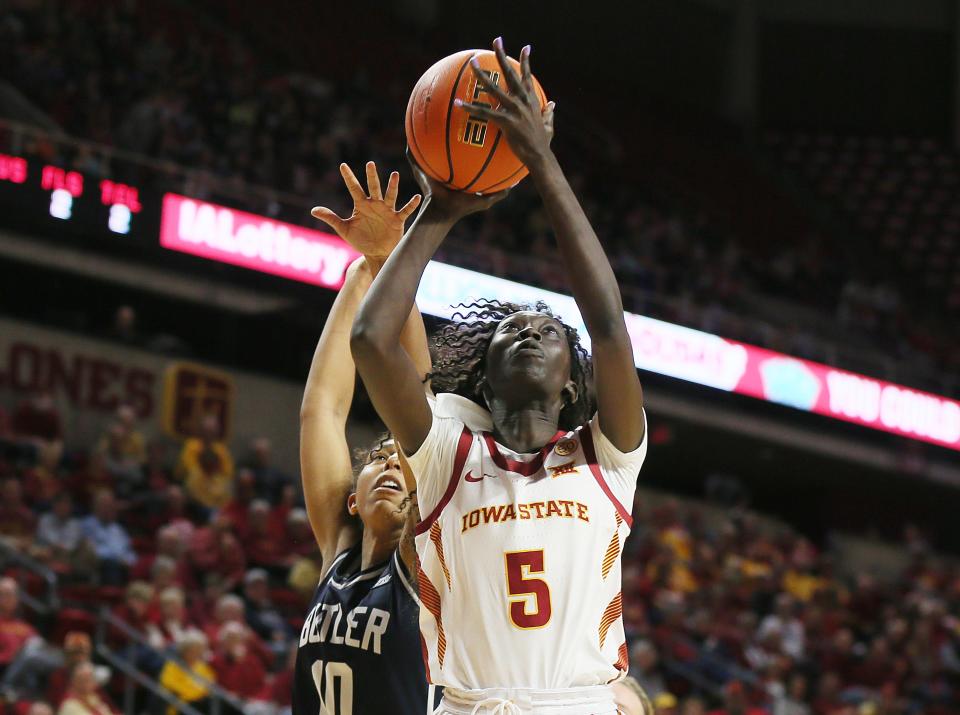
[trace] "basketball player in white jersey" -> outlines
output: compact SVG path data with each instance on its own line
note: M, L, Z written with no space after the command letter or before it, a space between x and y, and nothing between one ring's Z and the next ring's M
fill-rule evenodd
M622 622L619 557L630 526L635 481L647 449L642 395L615 277L598 240L550 148L553 105L542 113L532 86L528 47L521 52L521 77L511 70L499 38L494 44L509 94L473 67L478 81L501 103L497 109L468 104L470 112L494 123L527 167L550 218L573 293L592 340L596 411L588 391L590 364L573 331L541 305L526 308L484 300L465 307L459 320L441 331L432 379L437 399L425 395L419 375L400 345L401 329L412 307L424 268L453 225L465 215L488 208L502 196L481 197L449 191L419 174L425 200L416 220L376 278L358 312L350 341L356 364L377 409L403 449L416 478L421 519L417 529L422 636L430 681L447 687L439 711L456 715L543 713L606 715L618 712L610 685L627 671L627 652Z

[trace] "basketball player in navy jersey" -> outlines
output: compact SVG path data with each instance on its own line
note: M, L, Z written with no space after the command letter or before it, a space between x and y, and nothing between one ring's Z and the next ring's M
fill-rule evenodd
M304 493L310 522L323 559L323 573L300 632L292 705L294 715L389 715L424 712L428 689L418 627L419 603L410 573L415 573L416 556L412 538L401 540L406 524L419 518L413 497L414 485L404 483L394 442L389 436L380 439L364 458L358 472L354 472L344 430L354 390L355 368L348 341L357 308L383 263L401 238L405 221L421 202L416 195L401 209L395 210L399 177L392 173L383 196L375 164L367 163L368 195L345 163L339 168L355 204L351 217L343 219L324 207L315 208L312 215L330 225L343 239L363 254L350 268L325 325L312 361L301 409L301 464ZM415 307L410 313L402 341L421 378L430 371L430 359L422 319Z

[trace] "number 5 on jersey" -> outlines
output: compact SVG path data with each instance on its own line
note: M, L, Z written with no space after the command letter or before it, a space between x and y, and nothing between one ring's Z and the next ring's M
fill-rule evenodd
M533 629L545 627L550 620L552 613L549 585L542 578L532 578L530 574L543 574L545 570L544 550L540 549L514 552L505 552L505 567L510 619L515 626L521 629Z

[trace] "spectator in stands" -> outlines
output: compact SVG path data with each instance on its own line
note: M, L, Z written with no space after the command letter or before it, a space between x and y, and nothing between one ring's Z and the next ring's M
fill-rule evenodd
M298 495L293 485L286 485L280 490L278 499L271 502L273 506L271 510L270 519L271 528L275 530L279 533L286 530L287 520L291 512L298 507L297 502Z
M308 555L295 560L291 568L286 582L289 587L304 599L310 599L322 574L322 556L318 548L314 548Z
M63 445L59 442L50 442L38 449L37 463L25 471L23 475L23 491L26 503L36 510L44 510L49 509L55 496L63 491L64 486L59 469L63 451Z
M243 599L245 603L245 618L250 627L263 639L268 642L277 645L277 649L282 653L286 648L286 642L292 634L292 629L270 598L268 573L262 569L256 568L248 571L244 578L244 588Z
M54 499L51 510L40 517L36 533L33 555L59 574L82 577L90 574L96 563L96 556L90 544L84 536L81 521L73 515L73 499L69 492L61 491Z
M264 436L253 439L250 445L251 455L246 465L254 474L256 496L271 503L275 503L280 500L281 491L285 485L293 485L290 477L272 465L272 442Z
M122 407L117 411L123 413L125 417L119 417L109 425L97 446L96 452L103 456L105 469L113 479L118 496L125 498L132 497L144 480L143 465L145 461L143 438L134 428L132 423L133 411L128 407Z
M1 577L0 582L0 670L6 671L27 643L38 636L37 632L33 626L19 617L19 588L15 580L9 577Z
M179 588L170 586L161 592L158 599L159 612L156 618L150 623L146 627L149 642L152 647L158 650L172 649L188 631L193 628L187 614L185 593Z
M144 466L145 479L147 488L152 492L161 492L171 483L173 476L168 459L167 443L160 440L151 440L148 444L146 450L146 458Z
M241 544L250 564L284 573L289 566L284 549L284 532L271 528L270 517L270 506L266 501L258 499L252 502L249 510L247 538Z
M155 595L152 586L147 582L140 580L130 581L126 588L123 602L112 609L113 616L122 621L139 634L146 637L150 609ZM111 634L111 644L115 649L119 649L130 640L122 633Z
M115 313L112 327L111 336L114 339L132 346L139 346L142 342L142 338L138 331L137 322L137 315L135 310L132 306L126 305L122 305L117 308Z
M807 704L807 681L803 673L795 672L790 678L786 695L775 698L772 710L772 715L810 715L811 710Z
M117 408L114 420L109 426L106 434L102 436L97 446L97 450L104 453L110 453L111 459L120 461L124 466L132 466L143 467L147 460L147 455L144 436L136 427L136 412L130 405L122 404Z
M220 598L227 593L227 587L222 577L216 573L201 573L202 591L193 593L190 606L189 615L192 622L204 628L215 619L215 611Z
M207 638L200 632L194 629L189 629L176 644L179 657L186 664L186 670L174 660L167 660L162 668L158 679L160 684L179 699L192 705L202 711L206 709L205 705L210 693L210 684L216 682L216 674L206 660L208 645ZM168 715L176 715L176 710L169 706L166 711Z
M757 635L758 640L763 641L771 634L776 633L781 645L782 651L796 660L802 660L805 652L805 631L803 623L795 614L795 603L789 594L782 593L776 597L774 612L766 616L761 622Z
M174 563L173 583L184 588L191 588L194 584L194 578L186 554L186 543L181 530L175 525L162 526L156 533L156 552L142 555L131 570L131 578L142 579L150 578L154 564L162 557L169 559Z
M177 530L185 544L190 544L196 530L195 526L189 515L188 505L182 487L176 484L171 484L161 491L156 499L145 503L146 510L139 512L143 526L143 533L154 534L162 527L169 527Z
M162 593L165 589L177 586L177 565L174 560L166 556L161 555L154 559L150 571L150 584L156 593Z
M265 667L271 665L274 660L274 654L254 631L250 630L245 618L245 608L243 600L234 594L228 593L219 598L215 607L212 621L203 624L204 632L210 642L218 643L221 629L228 623L236 623L240 624L249 631L248 645L261 660Z
M613 684L614 698L620 714L624 715L653 715L653 706L646 694L634 678L627 676L626 678Z
M103 491L113 491L113 477L107 469L105 456L97 452L89 454L85 464L70 480L70 488L81 509L88 509L92 508L97 493Z
M215 414L207 414L200 421L199 435L185 440L181 452L177 469L180 479L186 482L190 474L200 471L205 465L208 470L221 474L228 480L232 481L234 474L234 462L231 452L223 440L220 419Z
M658 669L658 654L656 648L649 640L637 640L630 649L630 675L635 678L641 688L652 698L667 690L666 684Z
M272 711L268 711L268 715L290 715L292 702L293 680L298 648L298 643L293 642L288 649L283 669L274 675L262 697L268 703L273 706Z
M41 447L53 442L61 442L63 437L61 416L54 403L53 395L48 390L40 390L31 398L20 402L14 411L11 422L12 432L16 439L34 444Z
M706 707L704 702L700 697L694 696L688 696L682 702L680 711L680 715L706 715Z
M313 536L306 511L300 508L295 508L290 510L286 518L284 546L284 552L289 555L284 562L291 565L299 558L308 557L315 550L316 542Z
M92 664L92 645L90 637L87 633L80 631L69 631L64 638L63 649L63 665L50 673L47 677L46 700L55 707L59 707L67 695L75 668L82 664ZM93 671L95 684L97 688L110 680L110 669L103 666L94 666ZM98 695L105 699L102 693L98 691Z
M70 683L64 699L56 715L119 715L118 711L99 693L94 667L91 662L85 661L77 664L73 669L70 679Z
M26 551L33 539L36 527L36 518L32 511L23 503L21 486L18 480L12 477L4 479L0 485L0 537L16 548Z
M743 683L739 681L732 681L725 686L723 691L724 699L724 707L712 711L707 715L771 715L768 711L762 708L758 708L754 707L749 704Z
M227 518L230 522L234 532L243 544L249 533L249 509L256 496L255 489L255 476L250 468L242 467L238 470L231 500L220 510L220 515Z
M222 577L226 589L230 590L239 584L245 572L246 566L246 558L242 548L236 537L232 534L230 520L219 514L215 514L208 526L196 530L192 536L188 554L193 568L198 573L215 573Z
M94 497L93 514L83 519L82 526L85 537L89 540L99 561L100 582L105 585L124 585L127 581L128 568L137 560L128 533L116 520L117 505L113 494L107 490L100 490Z
M249 630L239 623L229 622L221 628L218 635L218 647L211 663L219 684L229 691L245 699L253 699L263 691L266 672L260 659L250 649L247 644Z
M213 450L205 450L198 457L198 466L188 471L185 478L185 486L190 499L208 514L213 510L223 507L229 500L232 492L232 475L225 470L223 464Z
M669 692L663 692L653 698L654 711L656 715L677 715L678 703L676 696Z

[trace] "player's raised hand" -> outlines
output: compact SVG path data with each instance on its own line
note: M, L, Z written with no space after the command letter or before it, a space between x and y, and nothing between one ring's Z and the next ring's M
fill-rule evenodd
M482 69L475 58L471 60L471 68L480 84L488 93L499 101L499 107L495 108L476 103L465 103L458 99L454 103L467 109L472 115L494 122L502 131L514 153L529 167L540 157L547 154L554 134L553 123L555 103L551 101L542 109L534 86L530 63L530 45L525 46L521 51L520 60L521 73L519 77L508 61L501 38L496 38L492 44L509 92L496 85Z
M367 257L386 259L402 237L405 222L421 203L421 195L415 195L400 209L396 210L399 182L399 174L395 171L390 174L385 193L381 193L381 186L375 163L369 160L366 165L367 186L368 192L364 191L359 181L346 163L340 164L340 171L348 191L355 202L353 210L349 218L342 218L326 207L312 208L311 215L329 225L345 241Z
M451 190L425 173L417 164L408 146L406 154L413 173L427 201L427 207L433 213L437 213L443 217L455 221L470 214L486 210L506 197L511 189L508 189L491 194L480 194L469 192Z

